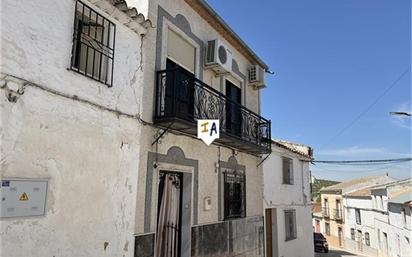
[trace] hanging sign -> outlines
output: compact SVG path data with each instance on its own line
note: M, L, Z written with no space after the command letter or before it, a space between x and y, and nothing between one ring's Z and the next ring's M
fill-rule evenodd
M198 120L197 135L198 138L201 139L209 146L215 139L219 138L220 132L220 124L218 119L214 119L212 120Z

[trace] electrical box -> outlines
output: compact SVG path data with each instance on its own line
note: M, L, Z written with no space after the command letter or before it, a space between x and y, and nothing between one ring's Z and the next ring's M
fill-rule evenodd
M1 200L0 204L1 214L0 218L24 217L39 216L45 215L46 199L48 182L47 180L29 179L2 179L0 182L0 196Z

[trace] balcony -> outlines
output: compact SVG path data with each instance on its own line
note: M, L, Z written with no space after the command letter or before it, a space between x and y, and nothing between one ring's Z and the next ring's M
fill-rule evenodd
M335 220L340 221L341 221L343 217L342 214L342 210L340 209L334 209L333 212L334 215L333 216Z
M265 119L252 111L233 101L223 94L194 77L193 75L182 68L178 67L173 69L157 71L156 102L154 121L157 125L183 133L197 136L197 119L219 119L220 123L220 138L215 140L220 144L253 154L259 154L270 153L271 149L271 122Z
M328 218L330 217L329 208L330 207L322 207L322 213L323 217Z

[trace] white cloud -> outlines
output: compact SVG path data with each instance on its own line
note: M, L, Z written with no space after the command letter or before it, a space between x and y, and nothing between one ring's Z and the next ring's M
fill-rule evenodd
M318 178L328 179L340 181L344 181L359 177L374 176L381 176L387 174L392 177L399 179L408 178L412 177L411 169L412 167L410 162L405 162L401 163L380 165L369 165L363 166L347 165L325 164L321 164L311 165L311 170L313 175Z
M388 152L383 148L364 147L356 146L351 146L351 147L336 149L332 149L322 150L318 152L315 151L315 154L318 155L337 156L339 156L346 157L344 156L364 155L382 153Z

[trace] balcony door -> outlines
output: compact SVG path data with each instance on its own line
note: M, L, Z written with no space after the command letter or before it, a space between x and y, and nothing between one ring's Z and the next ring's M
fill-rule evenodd
M226 95L229 100L226 105L226 128L227 132L235 135L241 137L242 116L241 115L241 89L226 79Z
M165 96L166 106L168 110L173 113L178 117L190 121L194 120L194 86L195 81L194 78L194 74L187 70L168 58L166 62L166 69L171 71L170 74L175 74L167 77L166 82Z

